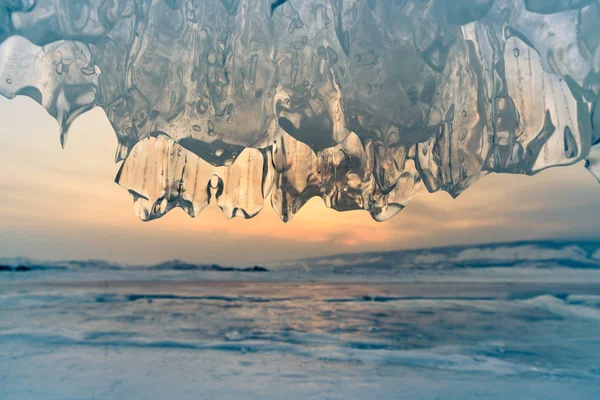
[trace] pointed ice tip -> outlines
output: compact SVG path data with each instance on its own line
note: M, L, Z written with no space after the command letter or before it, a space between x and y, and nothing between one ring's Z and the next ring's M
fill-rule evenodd
M596 179L600 184L600 143L592 146L588 155L586 159L585 166L588 170Z
M65 149L66 144L68 136L67 130L62 130L62 131L60 135L60 142L62 149Z

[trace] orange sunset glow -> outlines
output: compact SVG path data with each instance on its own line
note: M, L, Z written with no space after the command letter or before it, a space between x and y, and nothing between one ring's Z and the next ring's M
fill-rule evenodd
M314 198L287 224L283 223L267 203L259 215L249 220L240 219L228 220L213 203L196 218L191 218L179 209L172 210L165 218L145 223L134 216L130 194L113 182L119 165L114 163L115 136L103 112L99 109L92 110L75 122L65 149L61 149L56 124L42 108L29 99L18 98L12 101L1 99L0 110L4 131L1 136L0 183L4 189L0 197L0 238L5 243L3 256L26 255L33 257L45 255L55 258L104 258L127 262L153 262L173 258L197 261L237 264L256 263L336 253L399 249L425 246L550 237L592 237L599 233L600 217L593 206L600 200L600 192L593 177L583 170L583 165L547 170L533 177L504 175L492 175L484 178L455 200L443 192L421 195L396 217L380 224L363 211L337 212L326 208L320 198Z

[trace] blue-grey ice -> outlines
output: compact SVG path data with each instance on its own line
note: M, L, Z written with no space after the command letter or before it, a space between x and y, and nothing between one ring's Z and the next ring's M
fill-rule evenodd
M308 399L460 399L597 400L600 386L600 242L529 242L332 256L279 263L249 269L175 261L155 265L125 266L99 261L52 261L0 258L0 398L4 400L145 399L303 400Z
M194 217L212 200L229 216L253 217L261 210L266 198L286 222L313 196L322 197L327 206L337 210L366 209L377 221L392 217L420 192L444 190L456 197L474 181L491 172L533 174L548 167L573 164L585 158L590 171L600 178L600 32L600 3L595 0L301 0L281 1L254 0L1 0L0 5L0 94L9 98L22 94L36 100L59 122L63 146L74 118L94 107L103 108L118 138L117 161L124 160L116 181L132 193L136 212L144 221L159 217L174 207L180 207Z

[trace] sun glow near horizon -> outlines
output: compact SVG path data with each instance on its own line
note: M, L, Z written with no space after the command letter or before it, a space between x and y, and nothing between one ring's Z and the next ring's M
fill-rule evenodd
M326 208L320 198L312 198L289 223L283 223L272 209L268 200L260 214L249 220L238 218L229 221L215 204L211 204L193 219L178 208L163 218L146 223L135 217L131 205L131 195L113 182L120 165L114 163L115 136L103 111L97 108L80 117L73 126L65 149L61 149L56 122L39 106L29 99L18 98L13 100L0 99L0 115L5 125L0 138L0 185L3 189L0 199L0 238L3 242L0 257L23 255L40 258L102 258L126 262L153 262L174 258L236 264L245 264L345 252L371 251L436 245L550 237L600 237L600 218L593 208L600 200L600 188L591 175L584 171L582 164L545 171L533 177L506 175L491 175L474 184L469 191L454 199L444 192L422 194L395 218L382 223L377 222L365 211L339 212Z

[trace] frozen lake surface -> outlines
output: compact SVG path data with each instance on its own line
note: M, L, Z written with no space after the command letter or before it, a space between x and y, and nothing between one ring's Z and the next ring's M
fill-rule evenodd
M573 253L573 246L551 250L580 259L575 264L557 256L544 262L544 251L514 253L514 248L485 254L490 264L500 253L524 260L517 265L482 267L481 249L471 253L471 267L459 264L454 254L417 254L421 268L408 268L408 256L403 257L404 269L392 269L393 275L360 273L360 268L377 268L390 255L368 256L343 270L344 259L360 260L357 256L312 260L314 268L305 269L306 262L260 272L170 269L166 267L141 269L75 268L1 272L0 286L0 399L17 399L437 399L597 399L600 392L600 273L589 249Z

